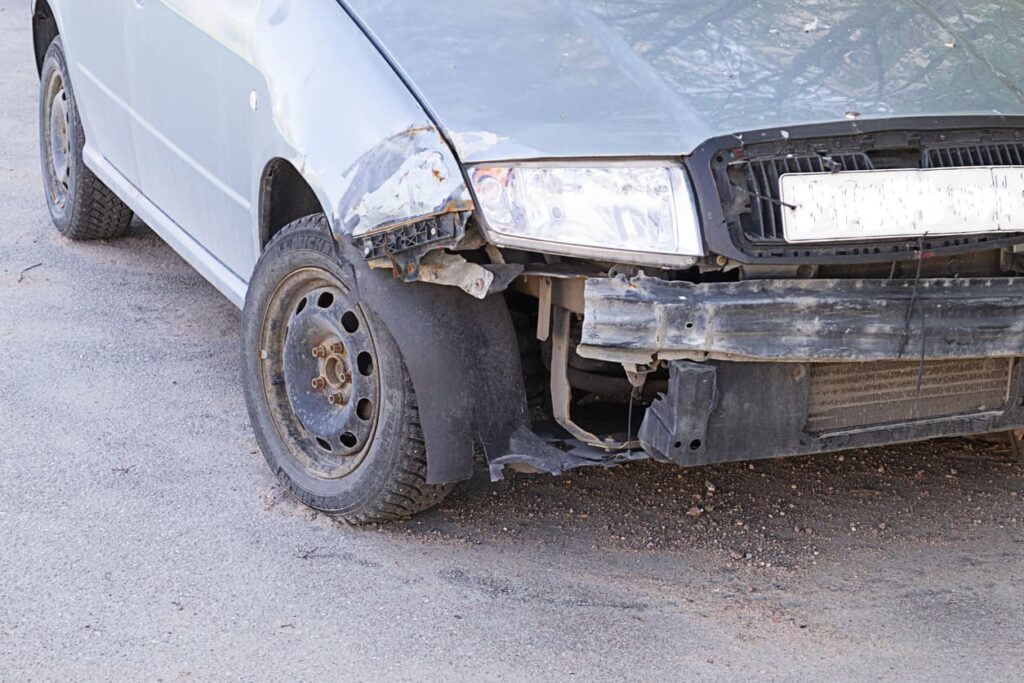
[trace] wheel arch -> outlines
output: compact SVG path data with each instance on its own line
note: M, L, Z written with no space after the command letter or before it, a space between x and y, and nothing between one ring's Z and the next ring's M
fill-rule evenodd
M56 15L47 0L36 0L33 4L32 21L32 36L37 72L41 75L43 61L50 45L57 36L61 33Z
M315 190L313 186L291 162L281 157L275 157L265 164L261 175L258 196L258 233L261 252L275 235L286 226L299 219L313 214L322 213L329 216L328 207Z

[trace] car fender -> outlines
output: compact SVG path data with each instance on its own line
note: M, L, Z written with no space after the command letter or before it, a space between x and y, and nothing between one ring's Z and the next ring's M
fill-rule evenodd
M335 0L314 0L310 2L263 2L252 37L251 60L265 79L265 91L254 96L268 105L256 132L255 177L275 158L289 161L312 188L329 220L340 259L351 265L360 300L376 312L398 344L407 365L417 398L428 459L428 482L441 483L467 479L472 473L474 449L479 443L491 458L509 454L514 433L530 429L517 340L504 299L497 294L480 301L455 288L394 279L390 270L371 270L353 238L443 214L469 212L473 207L456 157L425 109L362 29Z
M254 177L259 178L264 167L275 158L287 159L302 175L318 197L337 238L357 236L438 215L472 210L472 202L456 157L428 113L363 30L336 0L316 0L300 3L279 1L262 3L253 25L250 60L264 79L254 100L266 102L266 114L259 118L255 131ZM258 202L259 188L254 188L253 202Z

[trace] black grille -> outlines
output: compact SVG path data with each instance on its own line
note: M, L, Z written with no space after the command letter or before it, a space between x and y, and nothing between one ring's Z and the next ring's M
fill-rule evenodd
M990 144L962 145L943 147L932 147L924 150L923 159L923 165L927 168L950 168L984 166L1001 166L1024 165L1024 144L1018 143L1008 143L1006 144Z
M787 173L810 173L873 170L877 168L957 168L977 166L1024 166L1024 142L1009 142L922 146L920 154L912 153L910 163L877 162L866 152L796 154L752 158L731 162L728 176L734 190L744 190L739 198L749 200L749 210L736 212L744 237L752 243L766 247L785 244L782 222L782 206L780 194L780 176Z
M744 225L746 236L757 242L780 241L784 238L780 198L780 176L787 173L817 173L829 171L871 170L873 166L866 154L854 153L828 156L818 155L788 156L779 158L755 159L742 164L746 170L746 186L751 206L750 222Z
M858 242L787 243L784 238L779 178L786 173L799 173L984 166L1024 166L1024 116L1012 120L1000 119L998 127L981 118L949 119L950 128L944 127L941 120L907 120L900 124L884 121L802 127L780 137L777 131L750 132L711 140L697 149L688 162L705 212L705 239L709 252L746 264L800 265L804 264L879 263L911 259L923 249L931 256L951 256L1024 243L1024 232L929 237L925 239L889 239ZM710 179L704 174L710 166Z

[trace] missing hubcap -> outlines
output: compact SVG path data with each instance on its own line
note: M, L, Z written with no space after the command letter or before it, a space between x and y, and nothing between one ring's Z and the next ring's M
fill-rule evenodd
M337 478L351 473L362 461L373 439L379 411L380 381L375 361L376 353L369 325L358 306L350 301L347 291L328 274L317 271L318 277L310 277L311 271L301 271L284 282L276 294L268 320L279 311L287 321L287 325L278 325L268 346L276 349L265 358L265 377L283 376L283 383L264 383L275 420L293 455L310 472L324 478Z

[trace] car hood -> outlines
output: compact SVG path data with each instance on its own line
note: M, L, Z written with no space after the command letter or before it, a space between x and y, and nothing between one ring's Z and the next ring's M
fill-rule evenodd
M567 157L669 156L687 154L708 138L741 132L854 119L947 115L1024 115L1024 91L1018 77L1024 58L1024 11L1019 3L919 0L734 1L730 0L446 0L442 4L417 0L348 0L349 7L389 54L447 132L463 162Z

